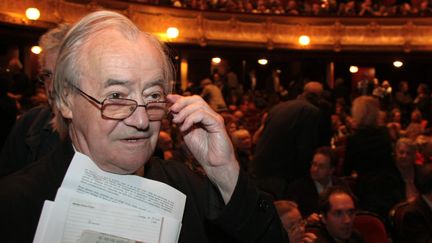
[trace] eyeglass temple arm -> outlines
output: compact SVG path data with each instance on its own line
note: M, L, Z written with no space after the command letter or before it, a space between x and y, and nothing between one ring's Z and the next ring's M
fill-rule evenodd
M96 103L100 105L102 105L102 102L99 101L87 94L79 88L75 86L72 86L76 89L83 95L87 98Z

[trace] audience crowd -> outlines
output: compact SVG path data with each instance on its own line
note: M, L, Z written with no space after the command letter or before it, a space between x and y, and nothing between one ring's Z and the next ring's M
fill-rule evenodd
M415 93L410 91L409 83L405 81L400 82L394 91L387 80L380 82L376 79L369 80L365 89L359 85L358 89L350 91L346 83L339 79L331 90L318 81L304 82L304 91L299 93L294 87L269 87L264 82L271 82L276 79L257 80L255 85L250 85L250 78L244 82L228 85L227 76L216 71L218 76L216 80L210 77L203 79L206 84L211 80L213 85L219 88L226 105L225 109L215 108L224 117L227 130L231 137L240 166L255 180L261 189L272 195L283 221L288 220L290 226L286 226L292 242L327 242L319 237L330 237L332 228L325 228L332 216L325 220L319 204L324 192L335 186L349 195L351 207L378 218L388 232L386 236L396 242L411 242L399 240L410 236L393 234L394 220L390 213L399 204L403 202L410 204L418 201L424 197L417 187L415 178L418 170L430 163L432 153L431 118L429 114L432 107L428 85L420 83ZM203 173L178 136L175 127L166 126L172 137L173 146L169 147L171 159L187 161L193 169L199 173ZM183 94L190 95L202 95L198 86L192 84ZM361 242L358 231L351 228L347 237L354 242ZM354 227L354 216L349 216L345 227ZM296 223L292 223L288 217L299 218L302 214L304 219L296 219ZM330 126L323 126L325 120L329 120ZM205 96L206 101L211 103L211 97ZM302 144L301 137L308 142ZM427 237L432 237L431 233L425 233ZM220 100L220 94L215 97Z
M393 91L389 81L367 80L355 90L350 90L351 85L340 79L336 80L333 88L329 88L320 81L306 82L284 87L276 70L268 80L259 80L252 70L246 79L240 81L232 71L225 73L214 70L209 76L191 83L185 91L176 91L185 96L197 95L202 97L210 106L224 118L226 129L231 138L240 167L265 191L274 198L276 206L292 242L316 242L328 242L320 239L320 235L356 242L361 242L357 231L352 231L355 210L366 210L380 219L386 227L388 232L393 232L394 218L389 215L402 202L419 204L431 210L432 186L430 171L422 172L421 182L416 177L417 173L432 162L432 137L431 96L428 85L422 83L417 87L415 95L411 93L408 81L399 82L397 91ZM12 84L23 74L19 67L10 61L2 70L6 70L1 77L10 84L3 97L16 104L15 116L20 118L17 126L33 129L33 120L26 122L22 120L31 116L26 112L31 106L45 105L46 117L37 130L48 129L51 116L49 105L50 90L37 85L36 91L31 95L16 90ZM182 161L193 171L201 175L206 173L189 150L177 126L168 117L162 121L158 145L154 155L166 160ZM10 165L12 150L29 159L30 152L17 151L15 144L27 138L25 134L17 134L18 128L14 128L2 150L0 165L0 176L4 176L22 168L33 161L23 157L20 164ZM389 236L395 242L409 242L412 230L403 229ZM414 231L416 235L423 234L420 242L431 242L432 233ZM50 148L35 148L31 156L36 157ZM347 230L338 232L338 221L342 217L347 221L341 226ZM53 137L51 143L56 143L58 135L49 134L45 137ZM321 227L312 234L306 229L310 227ZM42 79L46 82L48 73L42 69ZM335 3L340 8L353 2ZM346 207L338 211L335 207L340 204ZM295 220L288 219L286 213L295 216ZM298 86L305 87L301 93L296 90ZM400 227L407 224L402 216ZM411 224L416 216L411 214L409 219ZM3 126L5 134L12 128ZM388 1L388 7L396 4ZM422 5L424 0L415 2ZM306 6L307 1L301 3Z
M229 12L234 12L258 14L270 14L296 16L377 16L381 17L392 16L430 16L432 12L431 4L429 0L388 0L384 1L370 0L274 0L172 0L168 1L154 0L136 0L139 2L143 2L152 4L173 6L180 8Z

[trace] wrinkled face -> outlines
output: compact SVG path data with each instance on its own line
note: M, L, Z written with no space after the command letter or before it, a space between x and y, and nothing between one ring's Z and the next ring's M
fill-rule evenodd
M117 30L105 30L85 44L81 51L81 59L79 64L83 74L82 79L78 81L80 89L102 102L105 98L126 98L135 100L140 104L157 94L165 93L162 87L163 73L160 56L153 46L142 35L136 40L131 41L127 40ZM153 153L157 143L160 126L160 121L149 121L145 107L139 107L128 117L122 120L114 120L101 117L100 105L96 104L78 93L68 95L68 105L64 105L61 110L63 116L70 119L69 132L74 145L77 150L89 156L103 170L115 173L124 174L133 173L145 163Z
M338 193L330 196L329 200L330 204L330 209L328 213L324 216L322 220L325 225L327 230L332 237L339 240L346 240L351 237L352 232L352 228L355 216L355 208L354 203L350 197L350 196L344 193Z
M322 184L327 184L331 175L333 174L334 170L335 169L331 167L330 159L326 156L318 153L314 155L312 163L310 169L311 178L316 181L320 182Z
M405 144L402 143L397 146L396 147L395 156L396 154L396 163L398 167L409 167L414 165L415 161L415 150L410 149L408 148L410 147Z

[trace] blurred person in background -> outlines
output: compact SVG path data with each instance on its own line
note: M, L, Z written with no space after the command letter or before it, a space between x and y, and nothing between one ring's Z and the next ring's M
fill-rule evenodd
M411 114L411 120L405 131L405 136L414 140L420 135L423 134L425 129L424 128L422 124L422 115L420 111L416 109Z
M360 96L353 101L352 110L352 114L355 128L353 133L347 137L345 157L343 167L344 175L348 176L357 175L356 179L354 193L358 196L360 204L360 208L366 210L379 214L382 218L387 218L388 213L392 206L405 198L405 196L396 185L400 185L399 173L393 160L393 150L392 141L387 128L378 124L379 114L379 102L376 98L369 96Z
M220 88L215 84L208 78L204 78L206 79L201 80L201 86L202 90L201 93L201 97L208 103L211 108L217 112L227 111L227 106L226 104Z
M417 88L417 95L413 102L414 104L415 109L419 110L423 118L429 121L430 121L431 107L431 101L429 96L429 94L430 96L428 84L420 83Z
M404 129L408 124L410 120L410 115L412 111L413 105L413 99L409 91L409 85L407 81L401 81L399 84L399 88L397 92L395 94L394 102L395 104L399 109L401 113L401 119L400 123Z
M419 167L415 174L415 184L419 191L419 195L403 209L402 217L400 220L400 225L396 225L399 235L399 242L404 243L416 242L423 243L427 243L432 242L432 164L426 164L423 166Z
M52 126L51 121L53 118L53 113L51 109L52 101L52 82L55 65L60 45L70 26L66 24L62 24L41 36L39 44L43 50L39 59L41 70L40 68L39 79L44 84L46 95L48 98L48 103L34 108L23 114L13 127L2 149L0 157L0 177L9 174L22 168L51 151L54 146L59 142L59 137Z
M236 154L237 159L239 162L241 168L245 171L249 171L251 160L252 162L252 137L249 131L245 129L239 129L231 133L231 139L233 143Z
M292 201L286 200L278 200L273 202L276 208L283 225L288 234L290 243L315 243L317 238L315 234L310 232L306 232L307 221L303 219L301 214L296 203Z
M16 120L18 114L18 110L16 101L8 96L7 91L7 79L4 75L0 74L0 111L1 115L0 122L0 145L2 148L6 139Z
M259 140L256 146L252 165L252 174L256 177L258 185L265 191L269 192L277 199L283 199L283 193L289 183L308 174L309 165L315 150L318 146L319 132L319 128L321 116L321 112L319 108L319 97L314 91L322 89L321 83L311 82L305 85L303 93L297 99L283 102L275 106L268 112L268 116L264 123L264 127Z
M401 188L401 189L406 196L405 200L411 201L415 199L418 194L417 189L414 184L414 175L416 167L415 163L416 155L416 146L413 140L408 138L400 138L397 142L395 146L395 160L396 166L400 174L401 179L404 183L405 186Z
M364 241L360 233L353 229L354 221L357 209L357 201L353 194L344 187L335 186L330 188L323 193L320 197L319 205L323 226L317 233L317 243L333 243L340 242L359 243L363 243Z

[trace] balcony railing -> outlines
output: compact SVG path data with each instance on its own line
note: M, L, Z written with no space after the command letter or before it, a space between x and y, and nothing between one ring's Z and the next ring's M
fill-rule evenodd
M61 22L74 22L86 14L93 11L103 9L113 10L127 15L143 30L157 35L164 41L180 44L229 46L254 47L272 49L279 49L343 51L432 51L432 17L331 17L314 17L222 12L214 11L203 11L178 8L147 5L130 1L102 0L76 0L72 1L36 0L2 0L0 4L0 22L19 25L26 25L41 28L50 28ZM37 7L41 12L41 19L34 21L26 20L24 16L25 9L29 7ZM168 27L177 27L181 33L177 39L167 39L165 32ZM299 35L308 35L311 40L310 45L302 46L297 43Z

